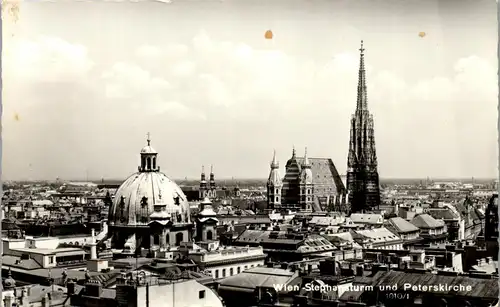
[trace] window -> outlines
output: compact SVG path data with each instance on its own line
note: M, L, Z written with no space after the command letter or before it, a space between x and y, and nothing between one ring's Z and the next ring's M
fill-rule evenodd
M226 269L222 269L222 276L223 278L226 277Z
M279 202L279 197L276 196L275 199L276 202Z
M218 279L219 277L219 270L215 270L215 278Z
M208 240L212 240L213 239L213 235L211 230L208 230L206 235L206 239Z
M276 189L275 192L277 194L279 194L279 189Z
M418 258L415 254L413 257L413 261L418 261Z
M233 268L230 268L230 276L234 275L234 271Z
M176 232L175 238L176 236L176 246L180 246L180 243L183 242L184 238L183 237L183 233L181 232L177 233Z
M201 290L200 292L199 290L199 299L204 299L205 297L205 290Z
M246 264L244 267L245 270L249 268L248 267Z
M54 256L49 256L49 264L53 264L54 262Z
M237 267L237 273L238 275L241 271L241 268L239 267Z

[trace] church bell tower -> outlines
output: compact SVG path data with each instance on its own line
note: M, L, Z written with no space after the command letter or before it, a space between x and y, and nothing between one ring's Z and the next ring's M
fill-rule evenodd
M276 157L276 151L274 151L273 159L270 165L271 170L269 176L267 183L268 209L272 210L273 209L281 209L282 189L283 185L281 177L279 171L279 164Z

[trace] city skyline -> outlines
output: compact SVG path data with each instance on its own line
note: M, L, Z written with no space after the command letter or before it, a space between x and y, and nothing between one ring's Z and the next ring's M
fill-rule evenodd
M294 146L301 157L306 146L310 157L332 158L340 173L346 174L349 140L349 122L355 110L360 41L364 41L368 91L368 107L373 117L380 178L498 178L497 113L497 38L496 1L422 1L416 2L380 1L376 5L368 1L294 1L252 2L239 0L215 2L131 3L21 3L19 21L4 20L3 180L74 178L125 178L137 170L140 149L146 144L146 133L151 133L151 144L158 152L160 169L172 178L198 178L203 164L208 171L213 163L216 178L265 178L269 172L269 164L276 149L281 174ZM263 38L267 29L274 33L273 39Z

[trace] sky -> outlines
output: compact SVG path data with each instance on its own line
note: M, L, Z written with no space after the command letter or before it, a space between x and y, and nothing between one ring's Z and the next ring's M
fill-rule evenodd
M374 117L379 174L383 178L494 178L498 177L497 103L498 99L497 62L497 21L495 0L378 0L277 0L271 1L257 0L175 1L169 2L49 2L33 1L20 3L17 18L5 10L3 28L2 180L102 179L124 178L138 170L140 149L145 145L147 132L151 134L151 144L158 152L160 169L172 178L198 178L203 164L207 170L213 164L216 178L265 178L275 149L284 175L284 166L295 145L298 155L303 155L306 146L309 157L331 157L341 174L346 173L350 118L355 110L360 41L364 40L368 90L368 106ZM267 29L273 32L273 39L264 39Z

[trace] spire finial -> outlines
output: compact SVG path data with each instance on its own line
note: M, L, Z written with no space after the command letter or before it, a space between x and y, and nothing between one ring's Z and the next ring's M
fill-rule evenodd
M364 52L365 50L363 46L363 40L361 40L361 48L359 49L361 53L361 55L364 55Z
M307 147L305 147L305 151L304 156L303 166L309 167L310 164L309 163L308 155L307 154Z
M293 144L292 157L295 157L296 155L296 150L294 145Z
M279 166L276 156L276 151L274 148L273 154L273 158L271 164L271 168L279 168Z
M150 146L150 142L151 142L150 138L150 134L148 131L147 136L147 142L148 146Z
M210 171L212 175L213 173L213 165L211 165L211 171Z
M206 173L205 172L204 165L202 165L202 174Z

